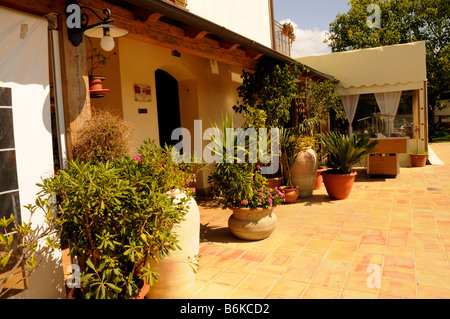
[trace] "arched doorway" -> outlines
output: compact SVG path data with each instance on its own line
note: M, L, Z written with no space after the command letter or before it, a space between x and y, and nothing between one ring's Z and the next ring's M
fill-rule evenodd
M155 71L156 90L159 136L160 145L163 146L166 144L173 145L179 141L172 141L171 138L172 131L177 128L181 127L180 112L179 100L178 83L175 78L165 71L159 69Z

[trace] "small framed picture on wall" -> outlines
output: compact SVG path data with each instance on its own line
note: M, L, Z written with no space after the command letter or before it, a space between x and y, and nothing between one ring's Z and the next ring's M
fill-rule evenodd
M135 101L140 102L148 102L152 101L151 85L139 85L135 84L134 86L135 96Z

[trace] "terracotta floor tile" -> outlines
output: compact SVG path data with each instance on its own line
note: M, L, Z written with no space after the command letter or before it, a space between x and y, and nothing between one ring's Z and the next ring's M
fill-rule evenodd
M378 292L378 288L370 286L368 286L367 281L368 277L357 276L350 274L349 275L346 280L344 286L344 290L346 289L348 290L365 292L375 294L379 293Z
M277 251L270 256L268 258L265 262L271 265L276 266L282 266L286 267L293 261L295 257L292 255L281 254Z
M415 281L415 269L401 268L384 266L382 272L382 278L386 278L393 279L411 281Z
M281 275L286 271L288 267L284 266L278 266L272 265L268 263L262 263L254 270L252 274L260 276L262 276L274 278L280 278Z
M219 251L216 255L217 256L234 259L238 259L241 256L247 251L243 249L231 248L225 247L225 248Z
M384 254L385 250L385 245L382 245L370 243L361 243L358 248L358 253L365 253L380 254Z
M193 299L225 299L234 289L234 287L227 285L220 284L214 283L209 283L193 295Z
M393 256L387 255L385 258L384 263L385 267L397 267L401 268L414 269L414 258L405 257L397 256Z
M233 259L217 256L212 256L212 257L208 259L204 262L202 262L202 266L205 267L212 268L223 269L230 265L230 264L234 262L234 260Z
M299 256L304 257L317 258L322 259L327 254L327 250L326 249L312 248L305 247L300 251Z
M350 262L352 261L355 255L355 252L346 250L340 250L333 249L329 250L325 258L327 259L334 260L338 260Z
M380 286L380 292L379 290L380 295L390 296L394 297L411 299L416 298L416 285L414 281L406 280L402 280L386 278L382 278Z
M336 241L331 247L331 249L336 250L344 250L351 251L355 252L357 248L359 243L357 242L350 242Z
M205 281L209 281L219 274L222 271L218 269L209 268L203 267L205 266L201 266L197 269L196 278L197 279Z
M308 243L305 248L316 249L323 249L325 250L330 248L333 243L333 240L312 239L311 239Z
M349 290L344 289L341 294L340 297L340 299L377 299L377 294L364 292L359 291L355 291Z
M302 297L302 299L336 299L339 297L340 291L339 289L328 287L316 286L312 286L312 285L308 287L306 291Z
M430 272L418 270L417 273L417 284L421 286L425 286L437 288L446 290L450 290L450 274L441 274Z
M418 249L425 249L438 250L443 249L442 243L438 240L434 240L418 239L414 239L414 247Z
M417 290L417 295L419 299L450 299L450 290L449 290L433 287L418 285Z
M235 272L225 271L222 272L213 279L214 284L215 283L236 287L246 278L247 274Z
M413 240L412 238L396 237L391 237L389 234L389 237L387 241L387 246L390 247L411 248L412 246L413 248Z
M357 252L354 257L355 257L354 260L355 263L370 264L377 264L381 265L382 264L384 259L384 255L368 253L364 253Z
M312 279L317 270L317 268L300 268L292 266L288 268L284 274L282 274L281 279L296 281L307 283L309 283Z
M237 288L237 289L233 291L233 293L227 298L234 299L261 299L265 297L266 293L264 292L252 290Z
M303 283L295 281L283 280L282 279L278 281L277 282L269 292L269 295L280 295L285 297L294 298L300 298L300 297L308 286L306 283Z
M265 251L249 250L240 257L240 259L249 261L258 262L262 262L268 257L270 253Z
M239 288L258 291L267 293L269 290L277 280L277 279L273 278L260 276L256 275L251 275L243 281Z
M238 259L233 262L227 269L229 271L239 272L248 274L255 270L256 268L260 266L260 263L246 260Z
M417 258L430 259L437 260L441 261L446 262L447 260L446 256L445 251L439 250L416 249L415 251L415 255Z

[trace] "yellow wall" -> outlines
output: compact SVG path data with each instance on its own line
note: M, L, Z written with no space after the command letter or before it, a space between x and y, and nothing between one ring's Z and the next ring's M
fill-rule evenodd
M112 113L122 116L122 99L120 82L119 58L118 54L119 50L119 45L117 39L115 39L115 48L110 52L106 52L101 49L99 44L101 39L93 38L86 38L87 40L87 50L88 58L92 53L92 47L97 49L97 51L102 53L109 58L106 65L102 65L93 72L95 75L99 75L105 77L105 79L102 83L104 89L109 89L111 92L106 93L104 97L91 99L91 106L94 111L98 109L107 110ZM91 61L88 59L88 67L91 67Z
M119 55L121 93L124 119L132 124L135 147L140 146L144 139L151 138L159 143L158 125L157 108L157 99L155 87L155 77L154 73L157 69L161 69L169 73L178 81L180 106L181 125L189 129L192 140L194 139L194 120L202 119L202 132L210 126L211 122L221 123L221 113L233 112L232 107L238 99L237 88L241 83L240 75L242 71L241 67L233 66L183 53L178 57L172 56L171 50L124 37L119 39ZM150 85L152 90L152 102L135 102L134 84ZM207 170L198 179L198 188L206 188ZM243 123L242 116L234 114L235 126L239 126ZM148 114L138 114L138 108L148 108ZM207 145L209 141L203 141L203 147ZM193 140L190 147L194 150Z

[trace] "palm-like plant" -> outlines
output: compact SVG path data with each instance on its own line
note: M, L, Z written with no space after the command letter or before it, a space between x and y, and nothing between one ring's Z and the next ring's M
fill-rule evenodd
M296 139L291 138L293 137L291 130L284 128L280 128L280 138L282 162L285 166L287 171L287 179L286 183L288 188L293 188L292 175L292 167L295 161L302 150L302 149L298 147Z
M357 140L355 135L348 137L337 132L330 132L327 134L322 134L321 139L323 144L328 150L331 156L330 161L330 165L336 173L345 174L350 174L353 166L365 156L371 153L374 149L378 142L376 141L370 141L370 137L362 137L361 139Z

